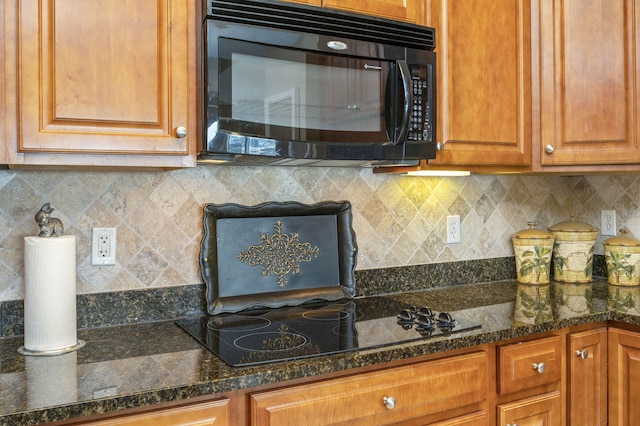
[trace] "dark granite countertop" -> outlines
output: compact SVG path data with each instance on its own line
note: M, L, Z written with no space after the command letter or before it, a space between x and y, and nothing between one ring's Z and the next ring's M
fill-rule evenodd
M170 321L83 330L78 331L78 337L86 341L86 346L78 351L54 357L26 357L18 354L17 349L23 342L22 338L14 337L0 340L0 425L36 424L205 395L220 394L231 391L345 370L524 336L556 329L609 320L615 320L640 325L640 288L609 286L604 279L596 278L592 284L568 284L554 283L544 286L520 285L511 280L481 284L466 285L389 295L387 297L418 306L429 306L435 310L453 312L457 318L466 317L483 325L479 329L397 346L239 368L230 367Z

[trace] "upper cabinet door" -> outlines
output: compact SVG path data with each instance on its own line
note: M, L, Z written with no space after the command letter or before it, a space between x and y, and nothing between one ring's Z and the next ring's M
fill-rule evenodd
M6 164L6 144L5 121L6 113L5 111L7 98L5 90L5 66L6 62L4 56L5 48L0 49L0 164ZM0 46L5 46L4 33L5 2L0 3Z
M438 64L438 119L437 123L438 141L444 143L444 148L437 153L436 160L430 162L428 166L459 166L473 170L523 170L531 164L531 142L530 121L531 107L530 72L530 0L431 0L427 2L431 20L427 24L436 28L436 49Z
M421 25L425 24L424 0L323 0L323 6L373 15L380 17L404 21Z
M138 156L145 160L130 165L173 166L189 166L195 164L196 113L195 36L196 9L194 0L23 0L18 2L17 30L18 62L17 90L18 100L16 163L35 163L52 160L54 164L104 164L127 165Z
M534 93L539 93L539 99L534 98L534 111L540 109L539 118L534 116L534 156L534 165L540 164L542 171L547 166L569 166L608 165L637 163L640 158L638 143L638 59L638 2L633 0L557 0L553 1L534 1L532 22L537 26L533 33L533 47L540 54L532 57L534 73ZM590 170L587 166L579 170Z

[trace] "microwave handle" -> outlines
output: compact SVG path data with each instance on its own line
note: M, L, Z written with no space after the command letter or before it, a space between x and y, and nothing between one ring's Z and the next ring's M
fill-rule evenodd
M413 104L413 96L411 76L408 64L405 60L398 60L397 63L403 87L403 115L400 128L394 143L399 144L403 143L406 139L410 124L411 116L411 107Z

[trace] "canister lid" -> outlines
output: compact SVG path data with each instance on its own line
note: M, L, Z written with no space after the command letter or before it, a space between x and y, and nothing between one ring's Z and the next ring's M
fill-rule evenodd
M629 246L633 247L640 246L640 241L636 239L627 236L629 231L626 229L620 229L621 235L619 236L612 237L608 239L603 242L604 245L617 246Z
M573 215L570 220L560 222L554 225L549 228L550 231L573 232L597 232L598 229L591 225L587 223L579 221L574 220Z
M533 238L534 239L555 239L554 235L547 231L535 228L537 226L537 222L527 222L529 228L517 232L511 237L521 239L525 238L529 239Z

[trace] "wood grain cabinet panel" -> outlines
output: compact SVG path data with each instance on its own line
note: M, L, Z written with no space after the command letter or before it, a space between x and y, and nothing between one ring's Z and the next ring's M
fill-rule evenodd
M306 4L320 6L322 5L322 0L284 0L286 1L296 3Z
M380 371L258 393L251 394L251 424L255 426L270 425L287 426L304 424L308 426L334 424L364 425L397 423L419 417L467 406L471 406L470 413L478 410L473 404L486 400L488 392L488 357L485 351Z
M488 416L486 412L479 412L443 421L429 424L429 426L489 426L489 421Z
M565 166L610 165L638 163L640 159L638 107L640 76L638 72L638 47L639 2L635 0L558 0L554 1L534 1L532 22L534 23L533 47L539 54L532 57L533 76L534 110L539 110L539 116L534 118L535 140L533 164L541 171L550 166L560 170Z
M425 20L424 13L424 0L323 0L323 5L327 7L369 14L390 19L399 20L417 24L424 24Z
M562 426L562 420L561 412L562 408L561 395L557 390L549 393L504 404L498 405L498 426L532 425L539 426Z
M196 0L108 0L23 0L17 2L15 25L17 53L17 87L18 101L16 148L13 160L16 164L46 163L94 165L127 163L136 156L149 159L136 164L142 166L195 166L196 110ZM188 137L180 137L178 127L185 127Z
M567 360L568 372L568 420L571 425L592 426L607 424L607 328L601 328L593 330L568 334Z
M538 386L559 382L562 374L561 344L562 339L559 335L498 347L498 364L499 368L498 387L498 394L503 395L522 390L534 388Z
M322 6L341 10L372 15L389 19L404 21L424 26L425 20L424 0L285 0L290 2Z
M530 73L530 15L529 0L487 0L469 1L447 0L428 0L427 5L431 19L426 23L436 28L436 47L438 71L438 113L437 126L438 140L445 146L429 164L423 163L423 168L460 166L470 170L520 170L531 165L531 137L530 124L531 108Z
M6 151L7 147L6 140L7 139L5 130L6 108L6 104L7 98L5 88L5 49L0 47L0 164L6 164ZM0 46L5 46L4 25L6 1L0 4Z
M230 420L229 401L228 399L191 404L175 407L157 409L152 411L142 413L128 414L102 420L88 421L83 421L81 424L91 426L125 426L231 426Z
M640 424L640 404L638 404L638 385L640 381L640 333L620 329L610 328L608 332L608 404L609 408L608 425L613 426L623 426Z

